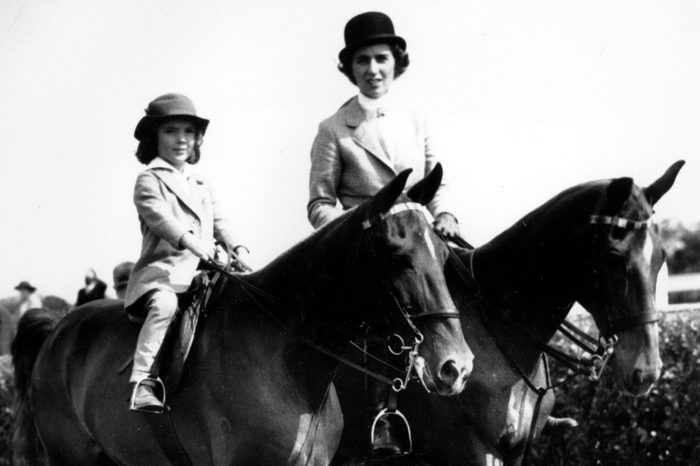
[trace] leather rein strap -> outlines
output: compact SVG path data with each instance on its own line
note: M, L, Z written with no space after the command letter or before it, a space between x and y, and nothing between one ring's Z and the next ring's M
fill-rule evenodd
M392 387L396 391L404 390L413 369L418 346L423 340L423 336L413 322L437 318L460 318L459 312L455 309L430 312L412 316L398 300L393 292L388 288L389 293L404 319L415 335L409 362L403 381L397 378L392 379L374 371L368 369L336 353L297 333L259 300L263 299L284 312L292 313L296 311L281 302L271 294L244 280L235 271L248 272L253 270L243 263L233 250L222 243L217 243L227 251L229 259L227 264L220 264L216 262L209 263L217 272L237 282L255 304L277 325L299 341L333 359L364 374ZM417 210L423 212L428 222L432 224L432 216L422 204L408 202L395 205L386 212L362 222L363 231L370 229L392 215L409 210ZM393 367L382 360L381 362L390 367Z
M336 360L385 384L392 385L393 381L383 375L365 368L336 353L331 351L294 331L290 326L283 321L263 303L259 300L262 299L273 305L278 309L291 314L296 311L277 300L274 296L268 293L256 286L251 284L244 280L232 270L226 269L219 264L213 262L209 264L219 273L238 283L248 296L268 318L285 331L299 341L323 354Z

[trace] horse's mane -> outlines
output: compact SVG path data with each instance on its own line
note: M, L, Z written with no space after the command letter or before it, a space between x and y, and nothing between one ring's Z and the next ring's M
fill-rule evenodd
M268 264L257 271L249 274L252 280L258 280L282 268L287 270L291 267L303 267L307 268L316 266L320 262L325 262L346 250L348 246L348 240L361 231L358 219L363 216L365 203L333 220L288 249L274 259Z

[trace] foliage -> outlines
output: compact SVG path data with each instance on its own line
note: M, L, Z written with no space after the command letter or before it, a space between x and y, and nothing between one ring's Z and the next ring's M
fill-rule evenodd
M13 374L11 357L7 354L0 357L0 465L7 465L11 464L11 448L13 415L12 408L14 392L13 387Z
M659 226L659 232L664 241L668 255L667 264L668 262L669 273L674 274L700 272L700 223L689 227L679 223L673 223L667 220L663 220Z
M532 454L533 464L552 465L598 464L603 465L677 465L700 464L700 322L689 315L681 316L666 316L660 325L660 349L664 367L659 381L647 397L635 398L624 394L615 386L609 368L599 383L592 382L583 376L577 376L557 390L557 401L552 415L562 417L573 417L579 421L580 426L565 432L553 432L543 435L536 443ZM556 368L561 377L564 373L562 369Z

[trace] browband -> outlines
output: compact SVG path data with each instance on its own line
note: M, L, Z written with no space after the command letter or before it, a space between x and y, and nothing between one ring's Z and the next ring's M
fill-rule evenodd
M383 222L386 218L401 212L409 210L418 210L423 212L428 222L432 224L434 220L429 211L422 204L414 202L407 202L405 203L397 204L388 210L362 222L362 226L363 230L367 230L377 224Z
M644 221L638 221L622 218L616 216L590 215L590 223L597 225L609 225L628 230L640 230L645 229L651 226L653 222L651 218Z

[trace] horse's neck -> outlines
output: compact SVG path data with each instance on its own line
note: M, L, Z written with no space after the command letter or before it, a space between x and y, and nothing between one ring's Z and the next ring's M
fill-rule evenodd
M345 341L320 339L305 319L299 300L287 299L291 294L275 294L282 288L266 290L259 286L270 282L263 282L258 274L240 277L240 282L229 278L212 298L208 307L206 322L195 343L200 347L202 354L223 354L224 358L207 358L201 365L201 370L208 374L207 364L217 364L221 361L242 359L241 366L257 368L265 367L269 377L288 385L291 398L297 403L307 403L314 410L326 394L338 362L322 352L319 347L340 354L347 344L347 337ZM260 390L265 390L266 376L254 383L263 384ZM265 295L256 293L253 287L265 291Z
M230 301L244 301L253 308L264 308L265 313L273 315L261 321L261 325L277 327L283 326L286 330L307 343L298 343L304 352L309 349L308 342L318 344L331 351L342 353L347 345L351 334L359 327L361 316L344 305L343 298L347 297L348 281L353 278L345 265L353 263L353 258L357 251L353 248L356 243L350 239L342 224L334 230L324 230L301 242L258 271L243 277L248 287L232 286ZM342 327L347 334L327 329ZM261 290L265 295L256 294L249 289ZM319 321L328 326L324 329L320 327ZM315 356L318 351L309 353Z
M341 326L353 328L361 323L356 313L348 312L342 300L348 293L353 272L345 265L354 263L351 256L358 252L347 246L353 241L328 241L315 235L299 244L259 271L250 275L248 279L250 283L274 296L275 300L284 304L283 313L279 317L294 326L301 324L307 329L309 322L322 321L333 326Z
M521 222L485 245L477 249L474 258L474 272L481 288L490 301L517 321L526 324L542 339L548 340L564 318L575 298L574 290L576 285L572 271L576 264L569 264L572 256L570 252L572 245L568 244L566 235L550 231L552 227L543 218L531 217L527 219L533 223Z

